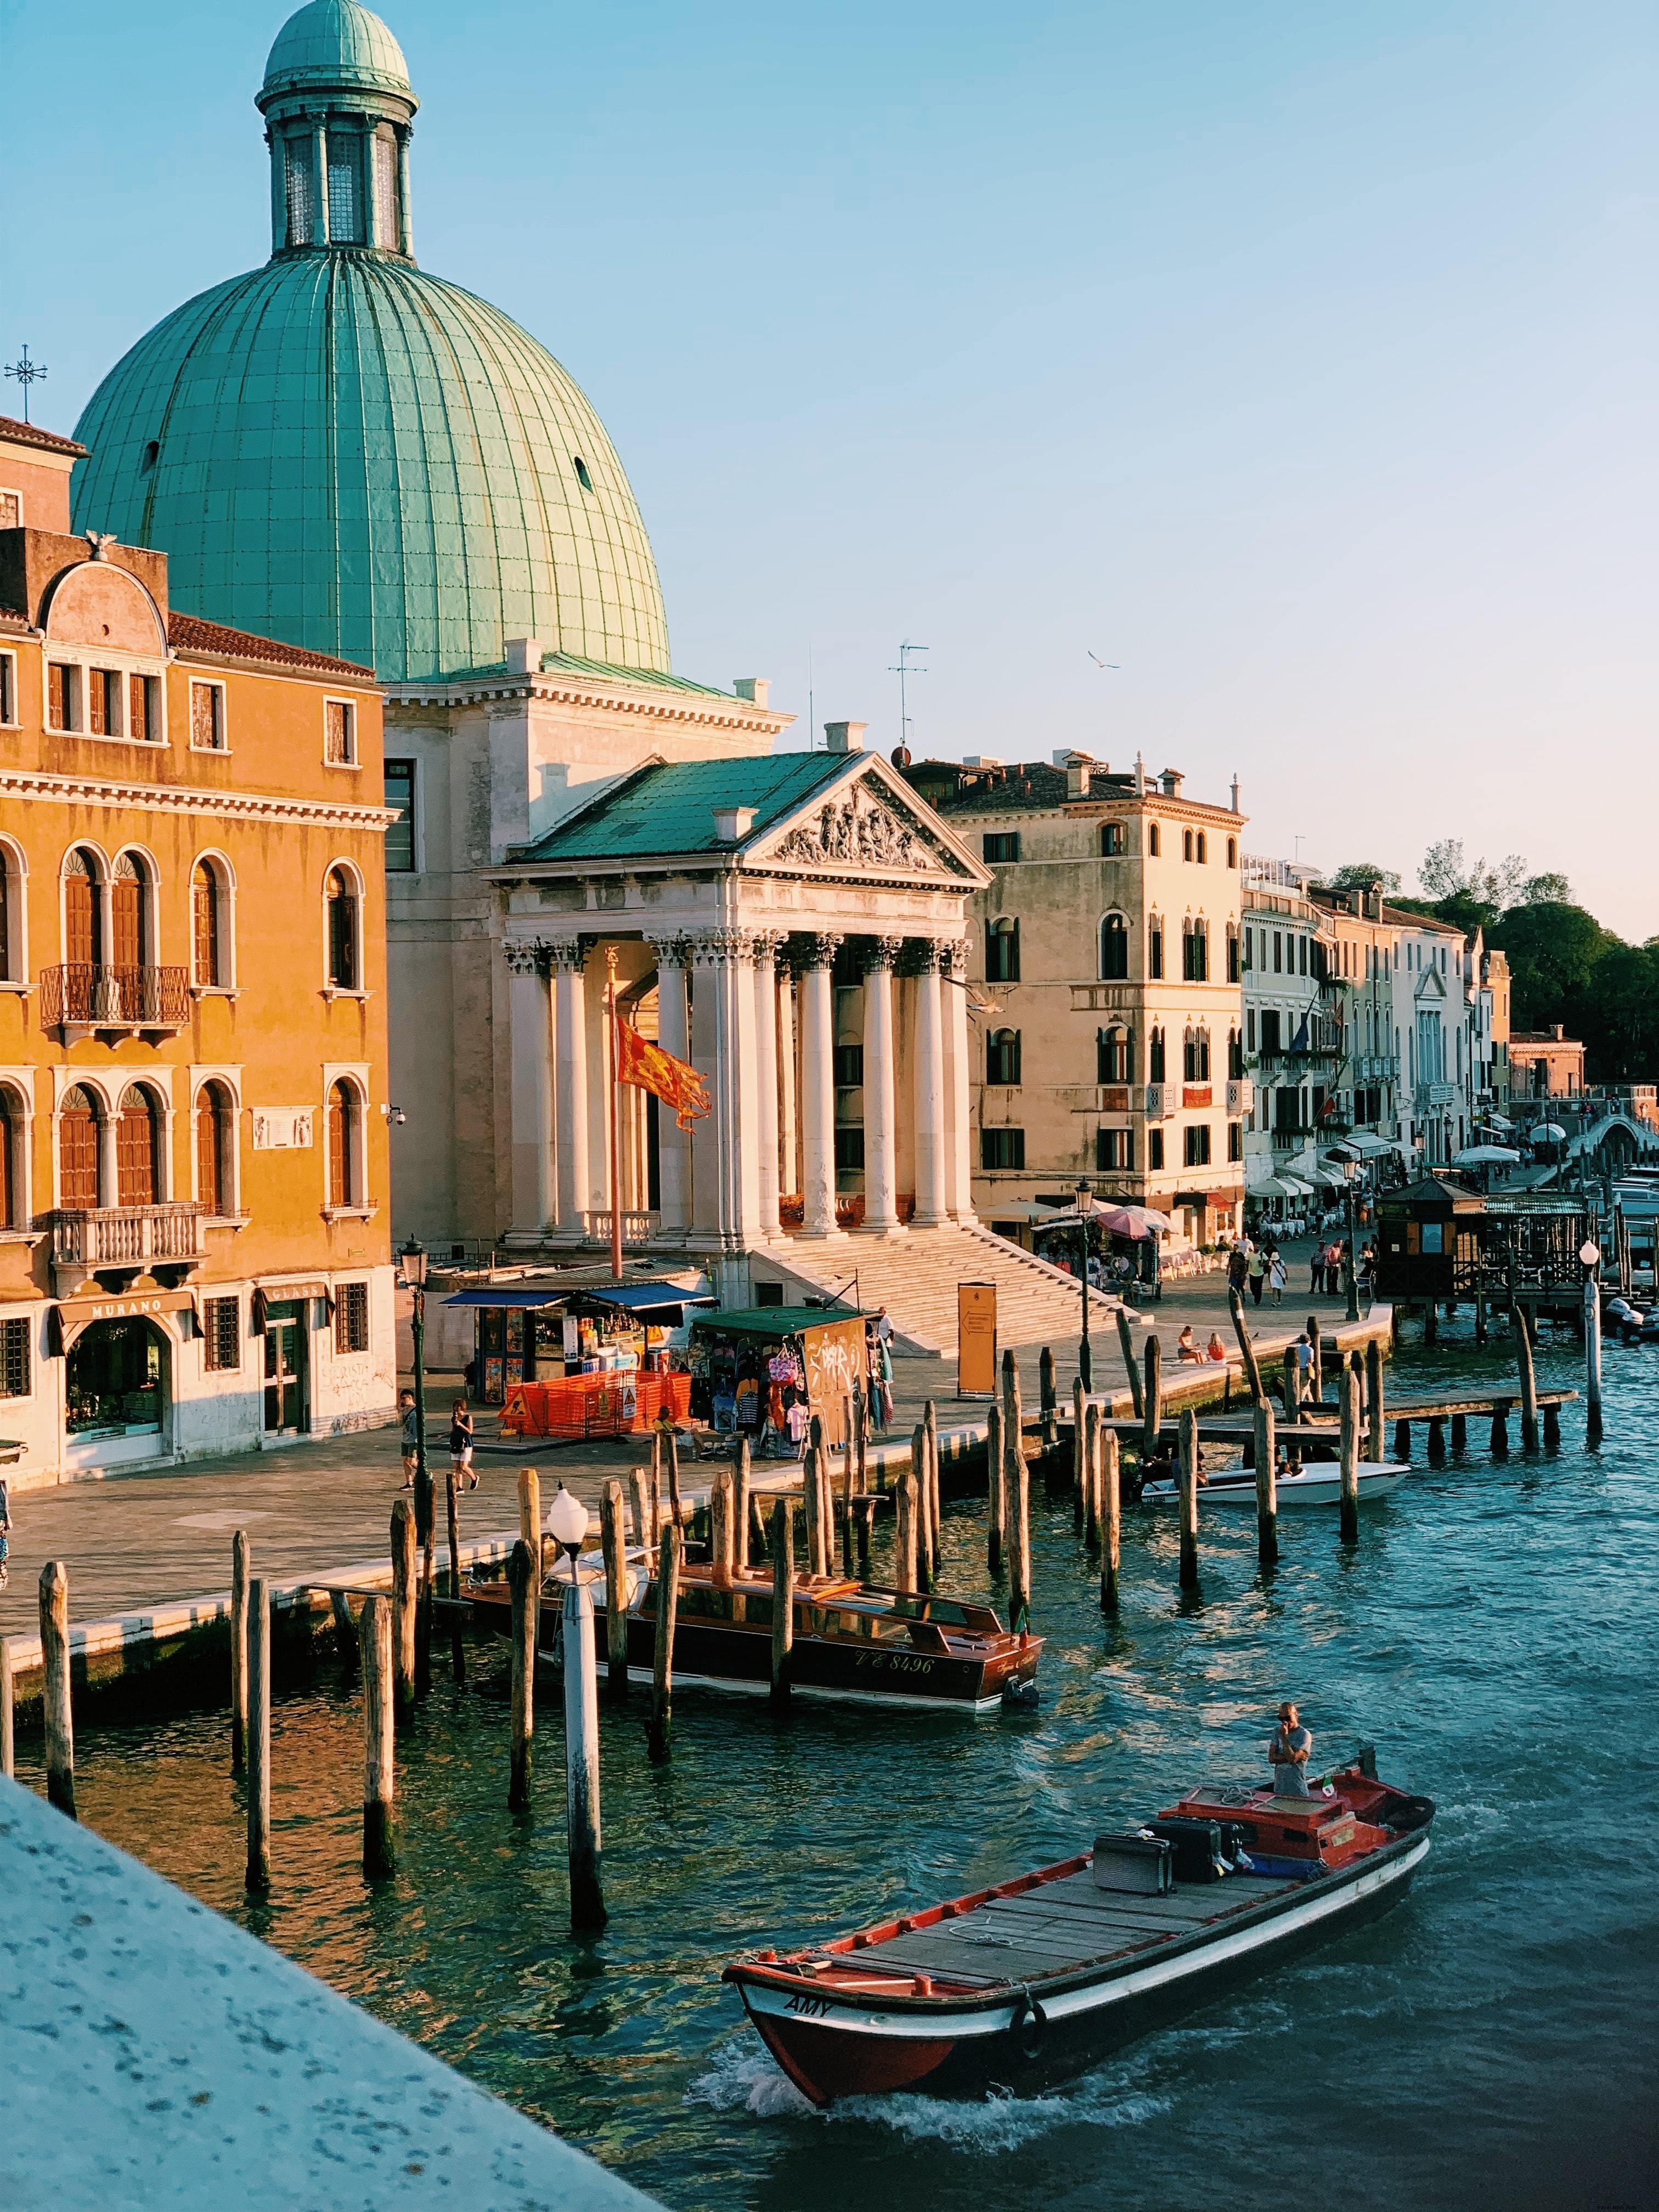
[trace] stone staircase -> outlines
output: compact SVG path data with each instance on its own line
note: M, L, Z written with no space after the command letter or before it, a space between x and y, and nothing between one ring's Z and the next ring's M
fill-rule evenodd
M755 1280L782 1283L787 1304L836 1296L869 1310L885 1305L900 1350L947 1355L957 1350L957 1287L962 1282L994 1283L997 1289L999 1342L1007 1347L1052 1342L1056 1350L1076 1344L1081 1316L1078 1280L976 1224L913 1231L890 1239L854 1234L832 1243L785 1237L750 1255ZM1115 1341L1117 1297L1091 1291L1091 1328Z

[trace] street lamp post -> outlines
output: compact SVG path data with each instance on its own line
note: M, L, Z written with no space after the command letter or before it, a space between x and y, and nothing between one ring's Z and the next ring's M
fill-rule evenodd
M1090 1219L1093 1210L1094 1194L1087 1180L1080 1180L1076 1187L1076 1204L1079 1218L1081 1255L1081 1326L1079 1370L1085 1394L1093 1395L1092 1354L1089 1328Z
M593 1607L590 1583L580 1574L579 1559L590 1516L580 1500L561 1485L549 1510L547 1527L568 1561L562 1619L565 1717L570 1923L577 1931L596 1931L607 1924L601 1882L601 1834L597 1674Z
M1583 1332L1586 1358L1586 1445L1599 1444L1603 1432L1601 1358L1601 1298L1599 1276L1601 1249L1592 1238L1587 1238L1577 1254L1584 1270L1583 1297Z
M416 1457L415 1507L416 1539L422 1551L416 1630L416 1690L422 1695L429 1689L434 1540L434 1537L433 1485L428 1464L424 1385L424 1300L429 1255L412 1235L398 1255L404 1281L412 1292L411 1327L416 1422Z

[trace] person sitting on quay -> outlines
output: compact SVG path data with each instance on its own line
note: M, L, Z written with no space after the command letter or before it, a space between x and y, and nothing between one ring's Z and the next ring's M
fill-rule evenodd
M1218 1332L1212 1332L1207 1348L1207 1358L1209 1362L1224 1364L1227 1358L1226 1348Z
M1196 1345L1192 1325L1187 1324L1182 1327L1177 1340L1177 1358L1183 1363L1198 1363L1202 1361L1204 1356Z
M1275 1796L1306 1799L1309 1796L1305 1771L1311 1753L1311 1734L1300 1724L1298 1709L1294 1702L1286 1701L1279 1707L1278 1725L1267 1747L1267 1757L1273 1769L1273 1789Z

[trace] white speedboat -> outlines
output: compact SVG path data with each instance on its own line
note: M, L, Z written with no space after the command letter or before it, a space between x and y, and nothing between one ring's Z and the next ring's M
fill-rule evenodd
M1334 1461L1304 1464L1298 1468L1280 1470L1277 1480L1278 1506L1334 1504L1340 1502L1340 1466ZM1253 1469L1232 1467L1208 1475L1200 1485L1200 1510L1218 1504L1255 1507L1256 1500L1255 1476ZM1388 1495L1411 1473L1406 1463L1360 1462L1357 1469L1360 1502ZM1154 1480L1144 1485L1140 1502L1150 1504L1178 1502L1178 1486L1174 1480Z

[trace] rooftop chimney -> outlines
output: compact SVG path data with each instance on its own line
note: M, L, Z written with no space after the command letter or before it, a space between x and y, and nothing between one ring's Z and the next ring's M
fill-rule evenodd
M508 673L523 675L539 672L544 649L539 641L528 638L511 638L505 641L505 660Z
M1241 812L1241 788L1239 780L1236 773L1231 783L1231 810L1236 816Z
M1182 774L1167 767L1162 773L1158 780L1164 795L1173 797L1179 795L1183 781Z
M736 696L763 710L767 708L769 696L769 680L756 677L735 678L732 688Z
M745 836L756 819L756 809L750 805L716 807L713 810L716 837L724 842L734 842Z
M1135 759L1133 773L1134 788L1137 793L1144 793L1146 787L1146 777L1143 760L1141 755L1138 752Z
M1057 768L1065 769L1076 763L1092 761L1093 757L1077 748L1057 748L1051 754L1052 764Z
M831 752L847 753L862 751L866 723L860 721L828 722L824 726L827 749Z
M1066 796L1068 799L1080 799L1089 796L1091 767L1086 757L1073 757L1066 760Z

